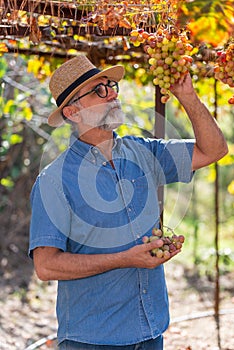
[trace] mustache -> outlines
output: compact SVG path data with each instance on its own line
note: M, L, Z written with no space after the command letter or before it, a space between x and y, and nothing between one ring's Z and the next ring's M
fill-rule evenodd
M77 112L72 116L76 117L80 116L79 115L84 113L84 115L87 113L94 113L95 110L97 114L99 112L104 112L104 113L103 117L104 117L109 114L111 110L117 109L122 110L122 106L120 101L119 100L116 100L102 104L100 104L93 106L91 106L83 108ZM104 111L103 110L104 107Z
M113 113L115 113L115 111L113 110L122 111L122 107L120 101L116 100L115 101L109 102L105 105L105 111L103 117L105 118L108 114Z
M108 103L107 106L108 104L108 109L110 110L114 108L118 108L121 109L122 108L121 103L119 100L115 100L113 101Z

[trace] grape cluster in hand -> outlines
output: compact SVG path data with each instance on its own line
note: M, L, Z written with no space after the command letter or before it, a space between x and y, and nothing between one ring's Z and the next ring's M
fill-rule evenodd
M185 239L183 235L175 235L173 232L172 236L164 236L162 230L161 230L157 228L153 228L152 231L152 235L149 237L146 236L142 238L144 243L148 243L159 239L163 241L163 243L162 247L153 249L151 252L152 256L156 256L158 258L163 258L167 259L171 257L171 253L175 252L176 250L181 249Z
M217 60L217 64L214 69L215 74L215 78L226 84L228 84L232 89L234 86L234 43L230 43L227 47L226 50L219 51L217 52L218 56ZM234 94L228 101L230 104L234 104Z
M192 55L193 51L193 47L189 42L188 38L185 32L180 32L175 26L170 28L159 28L156 33L148 33L142 29L134 30L130 33L130 40L134 46L139 46L140 44L144 44L144 50L149 56L150 69L155 77L153 80L154 84L159 86L162 95L161 100L162 103L166 103L170 97L170 87L184 75L188 73L193 61Z

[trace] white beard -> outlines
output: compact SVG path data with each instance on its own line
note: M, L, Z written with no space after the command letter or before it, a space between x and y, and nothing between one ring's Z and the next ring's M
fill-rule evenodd
M88 108L81 109L79 113L82 119L82 123L91 127L92 128L97 127L104 130L113 130L117 128L124 123L125 118L125 114L122 110L120 102L116 99L115 101L103 104L99 104Z

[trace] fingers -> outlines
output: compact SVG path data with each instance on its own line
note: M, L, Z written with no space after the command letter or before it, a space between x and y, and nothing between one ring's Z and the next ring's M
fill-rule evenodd
M179 249L171 253L169 254L171 254L170 258L171 258L181 252L181 249Z
M191 80L190 74L187 72L183 75L182 75L180 79L175 82L175 83L171 85L170 89L173 93L173 91L177 86L181 86L182 85L190 80Z
M161 262L162 263L169 260L176 255L181 252L181 249L176 249L176 250L172 252L166 251L167 252L163 254L162 252L164 252L160 249L157 249L163 247L164 243L162 239L157 239L143 245L143 248L145 252L149 252L152 257L156 260ZM162 254L158 254L161 252ZM159 250L159 252L157 251Z
M157 250L157 248L161 248L164 244L163 240L162 239L158 239L148 243L144 244L145 248L145 251L147 251L151 253L155 250L156 252ZM178 249L170 253L169 250L167 256L165 253L164 257L160 258L159 259L163 262L168 260L174 256L181 252L181 249ZM154 254L153 253L154 257L158 258L158 256Z
M187 72L183 75L182 75L178 82L178 84L182 85L183 84L187 81L191 80L191 78L188 72Z
M162 239L158 239L158 238L148 243L144 244L145 247L147 251L150 251L156 248L158 248L162 247L164 243Z
M161 256L163 257L158 257L157 255L153 255L152 258L156 260L155 261L156 265L162 264L168 261L176 255L182 251L180 249L175 251L170 253L171 252L166 252L169 254L165 255Z

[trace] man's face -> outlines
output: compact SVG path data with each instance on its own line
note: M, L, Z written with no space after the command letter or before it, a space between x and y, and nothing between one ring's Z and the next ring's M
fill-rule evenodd
M107 97L102 98L95 92L88 94L77 101L79 108L79 114L81 118L81 122L86 125L92 128L95 127L106 130L113 130L120 126L120 125L124 123L124 118L125 116L122 110L120 102L117 98L119 94L113 89L109 86L106 86L107 92ZM108 79L104 78L99 78L87 84L79 93L79 97L83 95L90 91L101 83L106 84L108 83ZM102 86L104 89L106 88Z

